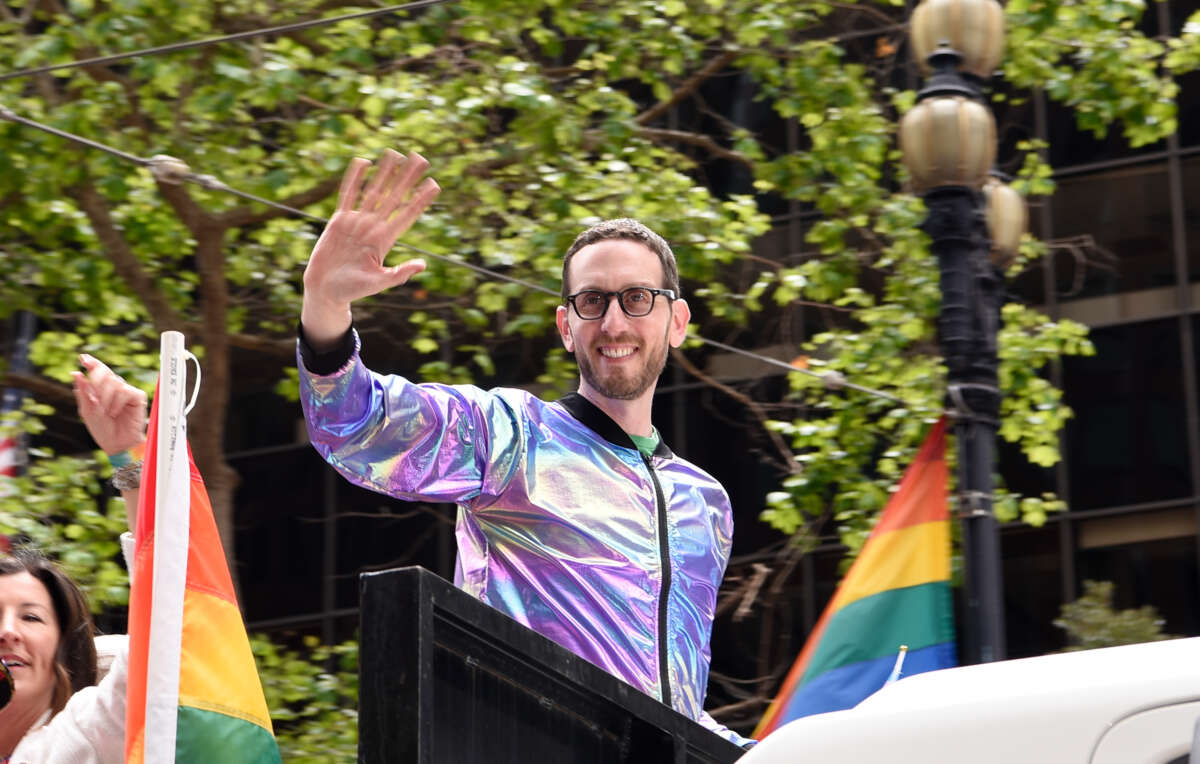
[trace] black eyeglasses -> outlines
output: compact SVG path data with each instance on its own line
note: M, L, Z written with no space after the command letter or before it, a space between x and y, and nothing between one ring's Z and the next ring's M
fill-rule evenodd
M568 296L565 300L572 305L579 318L586 320L597 320L604 316L608 308L611 297L616 296L623 312L630 317L640 317L649 314L653 309L656 296L662 295L669 300L677 299L674 290L643 287L630 287L619 291L584 290Z

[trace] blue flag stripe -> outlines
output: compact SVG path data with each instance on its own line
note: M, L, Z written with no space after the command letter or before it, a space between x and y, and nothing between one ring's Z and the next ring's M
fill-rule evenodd
M890 675L896 659L895 654L840 667L826 672L798 689L783 708L782 718L789 720L809 715L851 708L881 687ZM952 641L910 651L905 659L901 677L954 666L956 662L956 644Z

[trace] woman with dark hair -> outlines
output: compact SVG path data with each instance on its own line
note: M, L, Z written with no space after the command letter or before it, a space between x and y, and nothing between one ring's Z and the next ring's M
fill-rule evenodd
M0 712L0 761L8 761L7 752L14 752L30 732L44 727L74 701L70 714L75 725L57 724L56 730L74 726L79 740L96 751L95 761L119 761L123 753L123 734L111 741L113 729L122 730L124 713L123 670L113 681L121 685L121 692L105 699L97 688L97 657L90 614L84 595L69 577L37 551L19 548L0 560L0 654L13 678L13 692L9 703ZM81 717L79 710L86 707L89 711ZM12 761L23 761L19 753Z
M70 695L84 687L95 684L97 668L90 613L84 593L58 567L34 550L19 548L6 558L0 558L0 577L25 575L41 583L49 597L60 635L55 656L54 666L52 708L56 712L62 709ZM27 622L44 622L27 616L20 620ZM25 580L24 584L27 589L33 582ZM4 632L0 632L0 641L4 640ZM3 626L9 627L8 623L0 621ZM19 584L23 579L15 579Z
M67 575L37 551L19 548L0 557L0 656L11 675L13 689L9 702L0 709L0 764L115 764L123 760L127 653L119 650L107 675L97 684L97 653L90 611L84 594ZM144 441L146 397L94 358L83 356L81 362L87 374L76 375L75 390L79 412L90 433L118 469L113 483L122 491L132 528L137 500L137 468L125 451ZM128 555L131 538L124 533L122 543Z

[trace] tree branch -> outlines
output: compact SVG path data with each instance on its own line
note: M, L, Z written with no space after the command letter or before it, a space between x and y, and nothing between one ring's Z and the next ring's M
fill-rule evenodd
M771 700L767 697L754 696L750 698L712 709L709 713L715 718L724 717L730 714L743 711L753 710L770 704Z
M697 110L717 123L722 129L731 134L745 127L738 125L717 110L711 107L701 93L694 93L693 100L695 101Z
M229 338L230 347L248 350L278 359L294 360L296 353L296 342L294 337L289 339L277 339L270 337L259 337L255 335L238 335L238 333L230 333ZM200 331L200 324L187 324L188 330L195 332Z
M126 95L130 108L130 122L147 136L154 135L155 127L146 117L141 108L139 95L136 84L127 77L118 74L108 67L104 66L93 65L82 68L86 73L98 82L114 82L121 86ZM90 47L79 52L84 56L97 56L102 53L98 49Z
M701 147L713 155L742 164L750 168L754 166L753 162L743 153L720 146L710 136L679 130L644 127L639 127L638 133L650 139L676 141Z
M524 161L522 157L515 152L505 156L496 157L482 161L467 167L463 170L463 174L469 177L484 178L496 171L504 168Z
M865 13L874 17L886 25L894 25L898 23L903 23L903 19L899 20L888 15L885 11L857 3L837 2L833 2L832 5L837 8L847 11Z
M425 54L418 56L412 56L390 62L382 70L388 73L403 70L409 66L419 62L441 58L447 59L457 65L457 69L462 69L468 63L478 68L482 68L479 64L470 61L467 52L476 47L476 44L456 45L447 44L437 47Z
M703 83L733 62L740 53L734 50L727 50L712 59L698 71L690 77L666 100L660 102L636 117L635 122L639 125L646 125L657 119L700 87Z
M230 347L257 353L269 358L291 361L295 360L296 344L295 336L287 336L281 337L268 334L239 333L228 332L228 342ZM182 324L178 329L188 337L202 337L207 329L201 321L191 320Z
M74 394L71 387L42 376L28 373L9 372L0 375L0 388L6 388L10 387L24 390L43 402L58 406L75 406Z
M215 220L209 213L194 200L183 183L162 182L156 178L156 184L162 197L169 203L183 223L195 237L199 238L200 231Z
M205 476L227 559L232 570L236 561L233 531L233 497L239 477L225 459L223 447L232 378L228 321L229 292L224 267L224 228L218 225L214 217L206 213L201 216L202 225L194 230L197 241L195 252L196 271L199 276L197 303L201 312L200 339L206 350L204 376L205 384L201 386L197 403L198 415L190 429L190 439L197 465Z
M205 343L210 366L215 355L226 359L229 339L228 316L229 291L224 269L225 261L223 239L224 228L214 223L210 217L210 224L197 232L196 268L199 279L198 289L202 320L199 327Z
M759 404L735 389L718 381L714 378L701 371L677 348L673 348L671 352L673 359L687 371L701 381L723 392L743 404L753 413L777 451L784 468L788 474L793 474L799 471L792 449L785 444L779 434L767 426L767 418Z
M101 243L106 257L113 265L117 273L131 290L142 302L158 332L177 328L184 323L146 272L124 237L117 229L112 219L106 202L89 182L67 190L68 195L76 201L87 216Z
M269 207L261 212L255 212L251 207L245 206L226 211L216 218L218 225L224 228L241 227L258 224L290 214L277 208ZM279 203L293 208L299 209L324 199L337 189L341 179L340 175L326 178L310 188L285 199Z
M197 78L188 78L183 81L174 100L172 124L172 135L177 138L185 133L184 125L188 118L188 111L185 106L193 95L197 85ZM216 51L216 47L207 47L200 50L194 65L197 71L207 71L212 58Z
M335 106L301 94L296 97L297 102L304 104L323 111L327 111L333 113L349 114L357 116L361 115L361 110L353 108Z

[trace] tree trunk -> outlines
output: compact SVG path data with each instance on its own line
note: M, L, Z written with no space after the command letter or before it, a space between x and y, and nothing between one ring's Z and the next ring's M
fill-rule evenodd
M193 229L197 235L196 260L200 281L202 334L195 339L205 347L202 384L196 406L189 420L189 441L194 449L197 465L204 477L230 571L236 587L238 581L233 517L234 497L238 476L224 458L224 434L230 394L231 375L230 341L227 320L228 290L224 272L223 240L225 229L210 221Z

